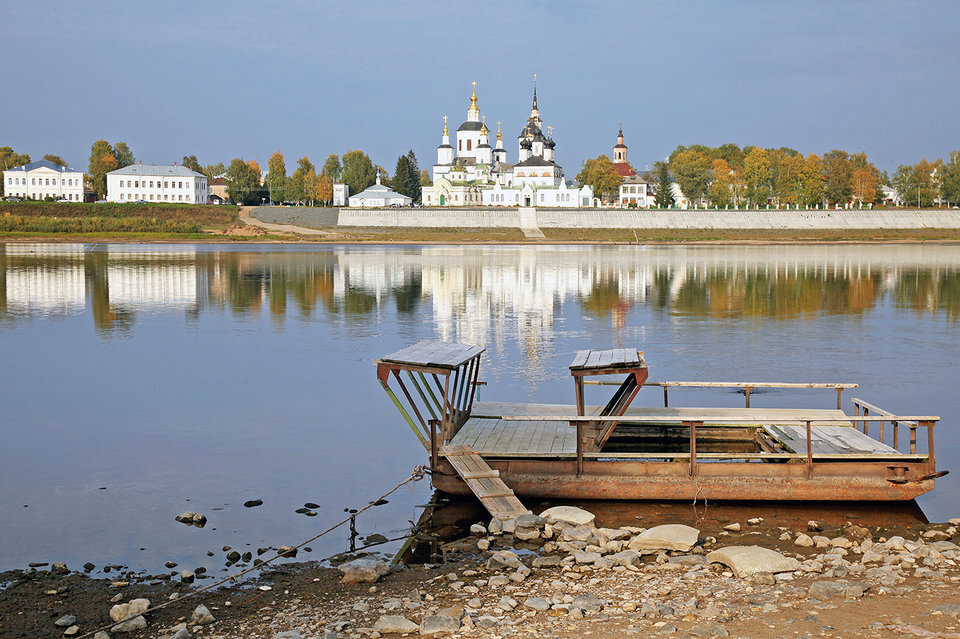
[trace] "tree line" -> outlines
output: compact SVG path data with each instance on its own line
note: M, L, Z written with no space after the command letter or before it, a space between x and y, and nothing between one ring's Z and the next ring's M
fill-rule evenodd
M872 205L885 202L884 186L896 189L905 204L923 206L960 204L960 152L952 152L948 161L921 162L899 166L892 178L869 161L865 152L851 153L836 148L820 156L813 154L804 155L792 148L741 147L732 143L714 147L702 145L678 146L665 161L655 163L643 176L656 194L656 206L667 207L674 204L670 184L676 183L689 202L718 207L727 207ZM597 196L609 202L617 198L622 180L608 156L602 155L584 162L577 179L592 186Z

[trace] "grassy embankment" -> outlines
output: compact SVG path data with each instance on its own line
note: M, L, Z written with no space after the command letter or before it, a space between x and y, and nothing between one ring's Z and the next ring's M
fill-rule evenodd
M0 202L0 238L41 238L62 239L66 238L144 240L179 239L183 240L208 238L204 231L221 230L238 223L238 208L231 206L182 205L178 204L60 203L30 202Z

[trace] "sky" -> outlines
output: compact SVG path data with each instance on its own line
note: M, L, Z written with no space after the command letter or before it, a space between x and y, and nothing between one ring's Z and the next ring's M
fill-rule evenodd
M956 0L847 2L699 1L571 2L567 0L497 2L245 0L155 3L92 1L7 4L2 21L6 42L0 108L0 144L39 159L48 152L63 156L74 168L86 170L93 141L126 142L140 162L168 164L194 154L203 165L239 158L265 163L272 152L283 151L289 173L304 154L319 166L327 155L360 148L391 174L398 156L413 149L423 169L434 164L445 114L453 130L465 119L473 80L488 124L502 121L508 161L517 161L517 137L529 114L535 73L543 125L553 125L557 159L571 179L585 159L611 153L622 124L631 163L641 171L682 144L783 146L818 155L835 148L865 152L879 168L893 172L898 165L939 158L960 149L960 4Z

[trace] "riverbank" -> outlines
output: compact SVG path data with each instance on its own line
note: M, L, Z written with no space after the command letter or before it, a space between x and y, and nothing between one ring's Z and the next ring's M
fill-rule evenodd
M166 606L144 616L141 629L109 636L158 637L374 638L381 636L443 634L466 637L634 637L646 634L686 637L895 637L900 636L957 637L960 607L957 520L942 524L912 524L890 529L849 524L833 527L812 521L802 527L769 526L760 518L688 529L684 526L606 528L583 510L563 507L517 520L505 530L478 521L469 534L440 547L446 563L392 566L373 557L339 570L314 563L280 565L246 584L190 596L195 586L181 583L179 570L160 575L121 573L111 581L44 567L0 574L0 635L7 637L61 637L69 629L77 636L111 624L112 606L141 598ZM762 566L731 560L732 548L745 546L774 550ZM196 611L203 604L213 621Z

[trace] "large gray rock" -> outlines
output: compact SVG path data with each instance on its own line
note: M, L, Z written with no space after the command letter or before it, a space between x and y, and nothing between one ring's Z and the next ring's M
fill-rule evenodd
M76 616L72 615L65 615L55 620L55 625L59 627L67 627L71 626L75 624L77 620Z
M599 612L603 604L602 600L591 594L583 594L575 597L571 603L571 608L577 608L589 612Z
M794 571L800 569L800 562L795 559L787 557L776 551L756 546L733 546L719 549L708 554L706 558L709 563L720 563L730 567L738 577L747 577L756 573L777 573Z
M846 589L846 585L838 582L825 580L812 582L808 590L808 597L821 600L825 600L842 596Z
M526 607L536 611L545 611L550 609L550 603L546 600L539 597L529 597L522 603Z
M343 564L339 566L339 570L344 573L341 581L346 584L369 583L375 583L380 577L389 573L389 567L383 560L372 557L362 557Z
M132 632L146 628L147 624L145 619L141 614L116 625L111 628L111 631L115 633L123 633Z
M458 618L446 615L430 615L423 618L419 627L419 633L424 636L439 634L444 634L457 632L460 628L462 622Z
M493 553L487 563L487 568L491 570L512 569L520 568L522 564L516 554L510 551L505 550Z
M419 631L420 626L404 617L399 615L382 615L374 624L374 631L384 634L398 634L415 632Z
M699 531L694 528L680 524L667 524L653 527L641 533L632 539L628 545L629 549L638 551L651 550L667 550L687 552L695 546L699 537Z
M171 639L190 639L190 634L184 622L170 638Z
M640 553L635 550L625 550L608 556L609 559L613 561L615 565L627 566L632 565L639 565L642 561Z
M205 605L201 604L196 607L191 617L191 623L195 625L205 625L214 623L215 619L209 610Z
M517 529L528 528L542 528L548 521L543 517L531 514L526 514L517 517L515 521Z
M573 526L593 526L596 517L591 513L585 510L571 506L555 506L544 511L539 515L549 523L561 523Z

